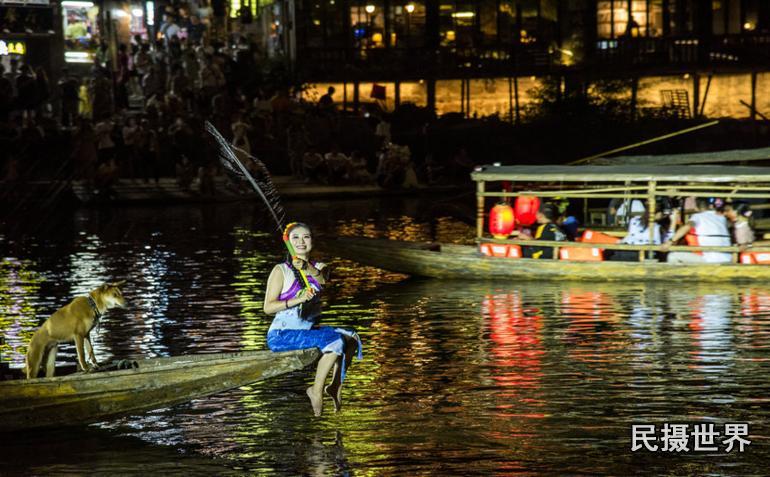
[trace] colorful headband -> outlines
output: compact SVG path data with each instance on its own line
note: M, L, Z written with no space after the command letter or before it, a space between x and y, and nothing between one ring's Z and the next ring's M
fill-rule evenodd
M285 226L282 238L285 242L290 240L289 239L289 233L290 229L297 225L297 222L292 222L288 224Z

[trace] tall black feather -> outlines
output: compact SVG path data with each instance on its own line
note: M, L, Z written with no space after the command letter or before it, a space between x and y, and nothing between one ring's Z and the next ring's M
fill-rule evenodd
M279 234L283 233L285 214L278 195L267 168L262 161L240 149L232 147L227 141L211 123L206 120L205 128L216 140L218 148L218 156L228 174L234 179L247 182L255 191L264 202L275 221ZM245 157L249 159L249 164L254 170L256 178L237 156L236 151L241 153Z

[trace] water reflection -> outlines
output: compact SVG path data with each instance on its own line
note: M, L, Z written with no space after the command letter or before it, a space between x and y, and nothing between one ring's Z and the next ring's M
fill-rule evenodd
M125 436L226 462L245 473L279 475L385 475L594 474L627 475L639 469L676 474L763 473L769 452L758 444L744 454L710 458L696 455L674 461L653 455L631 455L628 438L631 422L751 422L754 442L767 440L766 379L769 370L770 287L700 287L689 284L484 283L417 280L332 257L320 257L332 264L334 280L325 291L325 324L358 329L365 341L365 360L355 362L345 384L343 412L313 419L304 391L313 374L305 370L171 408L100 424L119 455ZM106 216L96 224L84 220L74 240L64 244L23 244L4 256L0 270L0 326L5 339L2 360L20 368L31 331L56 308L103 280L127 279L128 309L110 313L97 340L99 357L136 358L158 355L262 349L269 319L260 312L265 281L272 265L282 259L281 243L259 230L257 219L242 210L124 212L122 229ZM446 219L431 221L404 218L405 207L392 213L346 204L343 211L317 226L321 232L368 236L391 236L463 242L469 226ZM152 462L156 452L137 450ZM35 473L48 473L46 466L35 466ZM7 452L21 451L11 442ZM71 351L62 359L75 362ZM301 211L290 215L306 221Z
M30 261L9 257L0 260L0 329L4 338L0 344L0 360L9 364L13 367L23 367L27 345L38 325L38 295L42 279L34 270L34 264Z

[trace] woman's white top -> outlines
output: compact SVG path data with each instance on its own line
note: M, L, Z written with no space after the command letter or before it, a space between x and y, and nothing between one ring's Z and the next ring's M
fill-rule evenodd
M694 231L697 237L699 246L731 246L731 238L728 230L726 218L712 210L708 210L694 214L690 217L690 221L694 226ZM730 253L722 252L703 252L704 261L710 263L728 263L732 261L732 257Z
M313 324L311 321L305 320L299 316L300 306L299 305L277 312L267 332L280 329L310 329ZM294 285L296 279L292 270L285 262L278 265L283 275L283 281L281 294L288 292ZM314 266L319 270L324 268L325 264L318 262ZM318 292L320 289L311 283L311 287Z
M753 243L754 239L754 234L747 220L737 220L734 225L734 232L736 244L743 245Z
M642 222L642 217L635 216L630 219L628 226L628 233L621 241L622 244L638 245L646 245L650 244L650 237L648 225ZM657 245L661 245L661 226L656 222L654 226L653 244ZM667 232L667 237L671 232Z

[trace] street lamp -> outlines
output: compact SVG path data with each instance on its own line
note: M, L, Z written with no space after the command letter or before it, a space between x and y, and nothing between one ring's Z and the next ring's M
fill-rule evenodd
M369 14L370 14L374 13L375 9L375 6L371 4L367 4L365 7L365 11Z
M415 9L415 5L410 3L405 6L407 13L413 13Z

